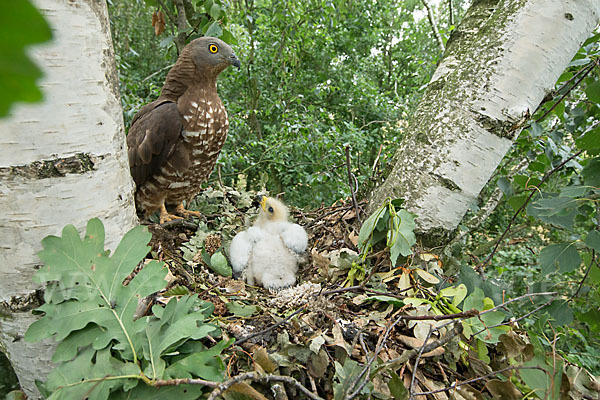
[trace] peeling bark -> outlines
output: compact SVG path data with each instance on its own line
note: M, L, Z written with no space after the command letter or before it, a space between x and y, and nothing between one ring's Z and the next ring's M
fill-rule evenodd
M445 54L418 106L394 157L392 169L384 183L372 193L369 211L376 209L387 197L406 199L406 207L417 215L417 232L426 245L438 245L447 242L470 206L488 181L518 135L529 114L535 110L566 67L583 42L592 32L599 20L600 4L597 0L481 0L473 3L460 25L450 38Z
M108 247L114 248L123 235L137 223L133 200L133 184L129 172L122 115L106 3L93 0L66 1L62 0L35 0L36 4L51 25L54 37L50 44L37 47L30 53L46 75L39 83L46 101L35 105L16 105L8 117L0 121L0 276L0 348L10 360L23 388L31 400L40 397L34 384L35 379L44 380L51 367L50 358L54 350L53 342L25 343L22 338L27 328L35 319L30 310L40 304L40 288L31 281L40 262L36 255L41 249L41 239L48 235L59 235L66 224L72 224L83 231L89 218L100 217L105 224Z

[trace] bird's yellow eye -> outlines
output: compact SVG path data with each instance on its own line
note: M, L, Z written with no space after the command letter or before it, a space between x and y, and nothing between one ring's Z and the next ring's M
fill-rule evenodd
M214 54L218 52L218 46L215 44L210 44L209 47L209 51Z

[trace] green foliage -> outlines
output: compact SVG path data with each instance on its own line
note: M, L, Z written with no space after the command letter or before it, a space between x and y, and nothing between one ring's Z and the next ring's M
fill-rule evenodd
M150 235L144 227L136 227L125 235L112 256L104 248L104 227L98 218L88 221L85 237L81 239L75 227L69 225L64 228L61 237L49 236L42 241L43 249L38 255L45 265L34 276L36 282L49 284L45 293L45 304L36 310L45 314L30 326L25 335L27 341L37 341L50 337L60 342L52 359L57 364L43 385L43 390L51 395L51 399L84 397L101 399L114 398L146 398L149 392L194 399L202 393L202 386L187 385L172 387L151 388L147 385L162 379L196 377L212 380L222 380L224 367L217 355L230 343L223 341L208 350L199 340L209 335L219 335L219 329L205 322L214 308L212 304L199 301L196 296L183 296L179 299L171 299L165 307L156 306L152 308L153 315L134 319L138 300L164 288L167 269L160 263L152 260L124 287L123 281L148 252Z
M47 23L37 9L28 0L4 1L0 2L0 53L0 95L0 117L6 116L14 102L36 102L42 100L42 94L35 82L42 76L42 72L30 59L26 53L26 48L31 45L48 41L52 38L52 34Z
M563 335L568 339L559 341L556 350L568 360L590 369L597 374L600 359L586 354L587 349L600 345L600 330L595 319L600 301L598 254L600 247L600 234L598 230L598 199L600 195L600 129L597 124L600 119L600 108L598 104L600 75L597 66L597 60L600 55L600 35L595 35L584 44L567 69L560 77L551 100L543 104L533 117L534 122L521 134L509 159L516 156L519 161L524 157L528 163L526 168L512 176L508 174L513 163L509 161L503 169L497 183L505 195L511 208L503 207L486 223L484 236L500 235L517 209L534 193L525 210L526 214L515 218L515 225L526 228L522 234L526 239L523 246L507 246L496 253L493 265L496 269L493 281L498 280L507 296L516 296L528 291L556 290L560 297L536 317L525 321L531 332L540 335ZM539 299L526 309L537 307L548 299ZM473 273L466 269L460 272L462 277ZM572 87L581 78L580 86ZM545 312L545 317L538 319Z
M390 2L360 1L356 2L312 0L307 2L256 1L220 3L219 26L223 31L223 39L233 42L228 33L238 41L233 47L242 62L242 71L226 70L220 79L219 92L229 112L230 132L218 162L224 184L232 186L241 171L248 177L248 189L262 189L264 182L271 193L285 192L289 204L316 206L350 194L343 166L345 144L350 144L353 172L361 184L385 168L411 107L419 98L421 89L427 82L439 55L426 18L417 20L413 17L414 1ZM127 124L142 105L155 99L166 74L177 55L173 45L167 49L161 46L162 37L155 37L150 22L155 5L148 6L141 0L114 1L110 7L111 23L119 67L123 105ZM197 7L195 13L186 13L187 17L212 15L207 2L185 1ZM173 36L178 32L167 19L169 35ZM164 1L170 10L172 1ZM194 31L187 39L201 33Z
M358 240L358 245L364 260L374 245L386 238L386 247L389 248L392 265L395 266L400 255L405 257L412 254L412 247L416 242L416 238L414 234L415 224L414 220L415 215L405 210L400 208L403 201L399 199L393 200L387 199L382 206L373 213L363 224L360 230Z

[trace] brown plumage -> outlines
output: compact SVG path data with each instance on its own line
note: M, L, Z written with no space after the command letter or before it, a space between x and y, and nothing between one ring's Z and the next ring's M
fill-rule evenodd
M136 184L135 198L137 210L148 215L160 209L160 223L178 218L166 212L165 203L175 205L175 212L184 215L199 213L183 209L182 202L191 200L200 190L200 186L208 177L213 169L226 137L229 123L226 111L217 93L217 76L230 65L240 68L240 63L230 46L217 38L203 37L192 41L182 51L176 63L167 75L160 97L155 101L144 106L134 117L127 137L128 153L131 173Z

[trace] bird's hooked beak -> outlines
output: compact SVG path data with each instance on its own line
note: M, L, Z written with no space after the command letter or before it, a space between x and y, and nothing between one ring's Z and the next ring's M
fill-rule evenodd
M237 57L237 56L233 54L229 57L228 61L230 64L231 65L237 67L239 71L241 68L241 63Z
M266 206L267 198L266 196L262 196L260 200L260 205L263 211L266 212Z

